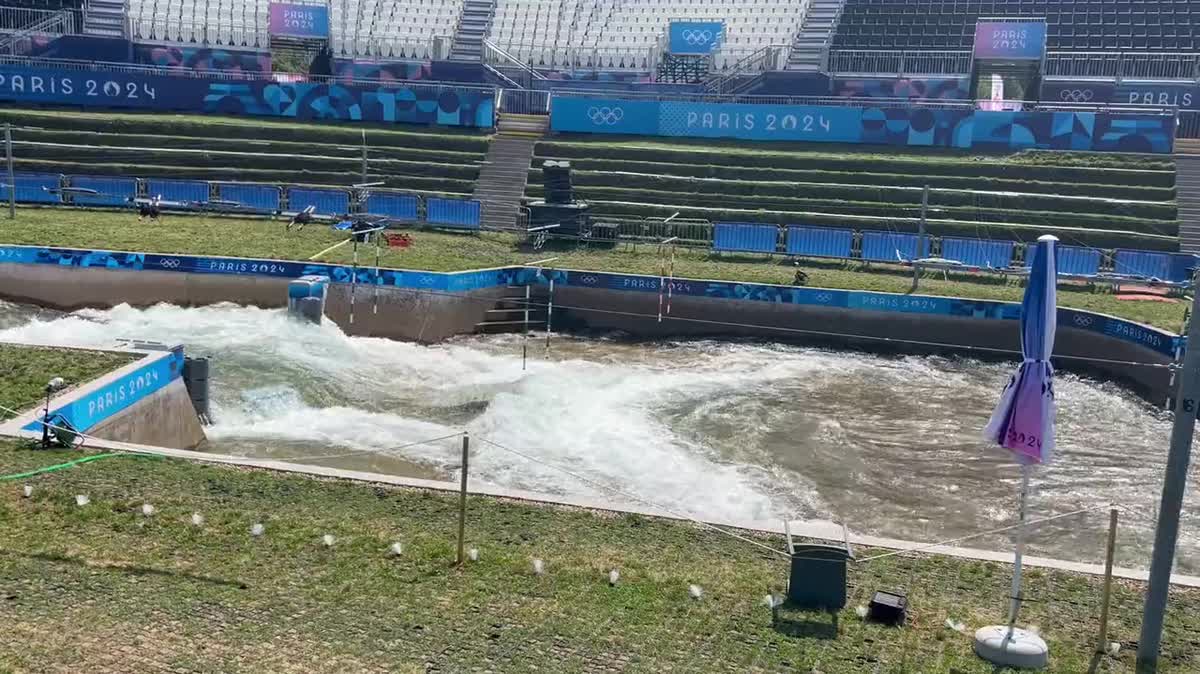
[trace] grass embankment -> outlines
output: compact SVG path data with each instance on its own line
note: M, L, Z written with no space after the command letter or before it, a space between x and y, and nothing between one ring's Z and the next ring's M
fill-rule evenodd
M157 114L88 113L0 108L0 122L8 121L40 129L16 131L14 146L17 171L124 176L349 186L362 181L361 150L364 130L368 147L368 181L422 193L471 194L490 140L482 133L438 127L314 124L231 117Z
M0 575L4 580L0 668L22 671L371 672L819 671L828 674L883 672L994 673L971 653L972 630L1004 619L1010 578L1009 566L932 557L893 557L850 567L850 602L835 633L826 615L784 609L774 624L762 597L785 586L787 562L756 546L685 523L475 497L469 500L467 542L480 550L479 562L453 569L457 495L149 459L117 458L14 482L0 482ZM1041 626L1053 653L1051 672L1080 674L1094 662L1101 579L1032 569L1026 573L1024 621ZM1162 673L1195 672L1200 665L1200 591L1177 589L1171 598ZM1115 583L1110 638L1124 645L1118 657L1096 657L1097 672L1132 672L1143 585ZM864 623L853 611L881 587L906 591L913 611L908 625L899 629ZM73 452L21 450L0 442L0 473L13 474L79 456ZM782 550L782 537L746 534L769 547ZM689 584L704 588L701 601L688 599ZM545 560L545 575L533 575L531 559ZM397 559L386 554L396 540L405 546ZM612 568L621 570L616 588L606 581ZM947 628L946 620L964 623L965 634ZM249 529L261 521L266 533L255 539ZM22 484L34 486L32 498L22 498ZM322 544L325 533L337 538L332 549ZM75 506L78 494L89 496L89 506ZM155 506L153 516L142 515L143 502ZM203 526L192 525L192 513L202 514Z
M1175 250L1178 229L1174 190L1174 164L1170 158L1092 153L1022 152L1006 155L976 155L960 152L890 147L886 153L870 147L787 143L756 144L705 141L564 136L538 143L527 193L535 198L542 194L540 164L546 158L571 158L579 193L602 215L664 218L679 210L683 218L825 225L859 228L915 230L923 184L931 186L928 231L940 235L1031 240L1044 233L1057 234L1064 242L1095 246Z
M46 385L53 377L62 377L68 388L84 383L136 360L136 356L131 354L90 350L56 348L20 345L0 342L0 406L20 412L31 408L44 399ZM5 420L13 416L0 408L0 420Z
M63 246L166 253L224 255L280 259L305 260L346 237L323 226L311 226L299 233L287 233L281 221L165 215L161 224L137 223L132 213L54 209L20 209L17 220L0 228L0 243ZM616 250L575 248L559 251L524 252L517 248L515 236L492 233L470 236L420 231L412 233L414 244L411 248L384 250L382 266L437 271L457 271L523 263L555 255L557 267L659 275L662 262L655 245L621 246ZM712 257L707 250L679 248L675 258L676 277L785 284L793 280L794 266L756 256ZM1177 332L1181 329L1184 303L1126 301L1080 286L1064 286L1058 297L1061 305L1116 315ZM911 287L911 270L896 267L804 261L811 286L904 293ZM1024 289L1015 282L991 275L951 274L948 282L938 273L928 273L922 281L919 293L1020 302ZM346 245L320 259L330 262L351 262L353 250ZM360 264L373 264L373 251L360 255Z

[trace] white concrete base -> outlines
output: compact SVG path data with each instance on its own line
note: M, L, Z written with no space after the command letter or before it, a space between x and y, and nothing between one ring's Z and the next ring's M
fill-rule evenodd
M999 666L1035 669L1042 669L1047 666L1049 657L1048 647L1044 640L1034 633L1015 627L1010 634L1008 626L988 626L978 630L975 635L975 652L982 658Z

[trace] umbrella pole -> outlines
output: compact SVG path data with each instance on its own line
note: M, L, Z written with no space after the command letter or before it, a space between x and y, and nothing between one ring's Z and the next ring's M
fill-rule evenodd
M1022 474L1019 504L1019 517L1016 532L1016 547L1011 595L1011 603L1007 639L1010 639L1016 624L1022 601L1021 596L1022 567L1025 538L1025 525L1027 517L1027 504L1030 479L1031 465L1023 463L1021 469Z

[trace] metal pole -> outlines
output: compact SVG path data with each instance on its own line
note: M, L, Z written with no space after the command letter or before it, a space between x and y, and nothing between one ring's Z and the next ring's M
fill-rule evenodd
M917 259L925 257L922 246L925 236L926 220L929 192L929 185L924 185L922 193L922 198L917 245ZM915 293L918 289L921 268L920 264L914 261L913 266L913 277L912 286L910 292Z
M1179 376L1179 388L1175 406L1174 421L1157 525L1142 627L1138 649L1137 661L1139 670L1153 671L1157 666L1174 557L1177 544L1180 514L1185 491L1198 404L1200 404L1200 320L1195 320L1200 302L1200 289L1193 283L1192 319L1187 332L1187 346Z
M365 132L365 128L362 131L361 164L361 184L368 184L368 155Z
M6 150L7 170L7 178L9 186L8 194L9 196L9 219L15 219L15 184L14 161L12 145L12 127L11 123L4 123L4 133Z
M1102 604L1097 652L1106 652L1108 640L1107 636L1112 580L1112 572L1114 561L1118 515L1117 508L1111 508L1110 513L1110 520L1106 554L1104 587L1102 597Z
M465 545L465 522L469 459L469 434L464 433L462 444L461 473L459 507L457 558L456 563L461 566L465 559L464 549Z
M550 343L552 331L553 298L554 290L554 279L552 273L549 282L549 292L547 306L546 342L545 344L546 356L548 359L550 350Z
M1027 504L1031 469L1030 465L1023 463L1021 469L1022 474L1019 507L1019 514L1018 525L1016 529L1016 549L1011 594L1011 603L1007 639L1011 638L1018 616L1021 604L1021 590L1025 528L1027 516Z
M525 289L524 320L524 329L522 361L522 370L525 371L527 363L528 344L530 329L530 314L531 286L526 284Z
M353 326L355 315L355 300L357 280L358 264L358 234L354 232L352 226L351 231L351 235L353 239L353 261L350 300L349 313L349 324Z

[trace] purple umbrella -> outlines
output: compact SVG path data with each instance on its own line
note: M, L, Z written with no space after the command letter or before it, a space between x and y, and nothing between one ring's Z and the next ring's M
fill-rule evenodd
M1021 342L1023 361L1007 384L984 432L988 440L1013 452L1021 467L1021 484L1011 605L1008 626L983 628L976 634L976 651L993 662L1029 666L1041 666L1047 656L1045 643L1035 635L1015 629L1021 602L1021 578L1028 491L1032 465L1050 461L1054 448L1055 408L1052 365L1049 361L1053 350L1056 324L1056 273L1055 254L1056 236L1041 236L1034 248L1029 279L1022 304L1021 325ZM1034 660L1022 660L1031 655Z

